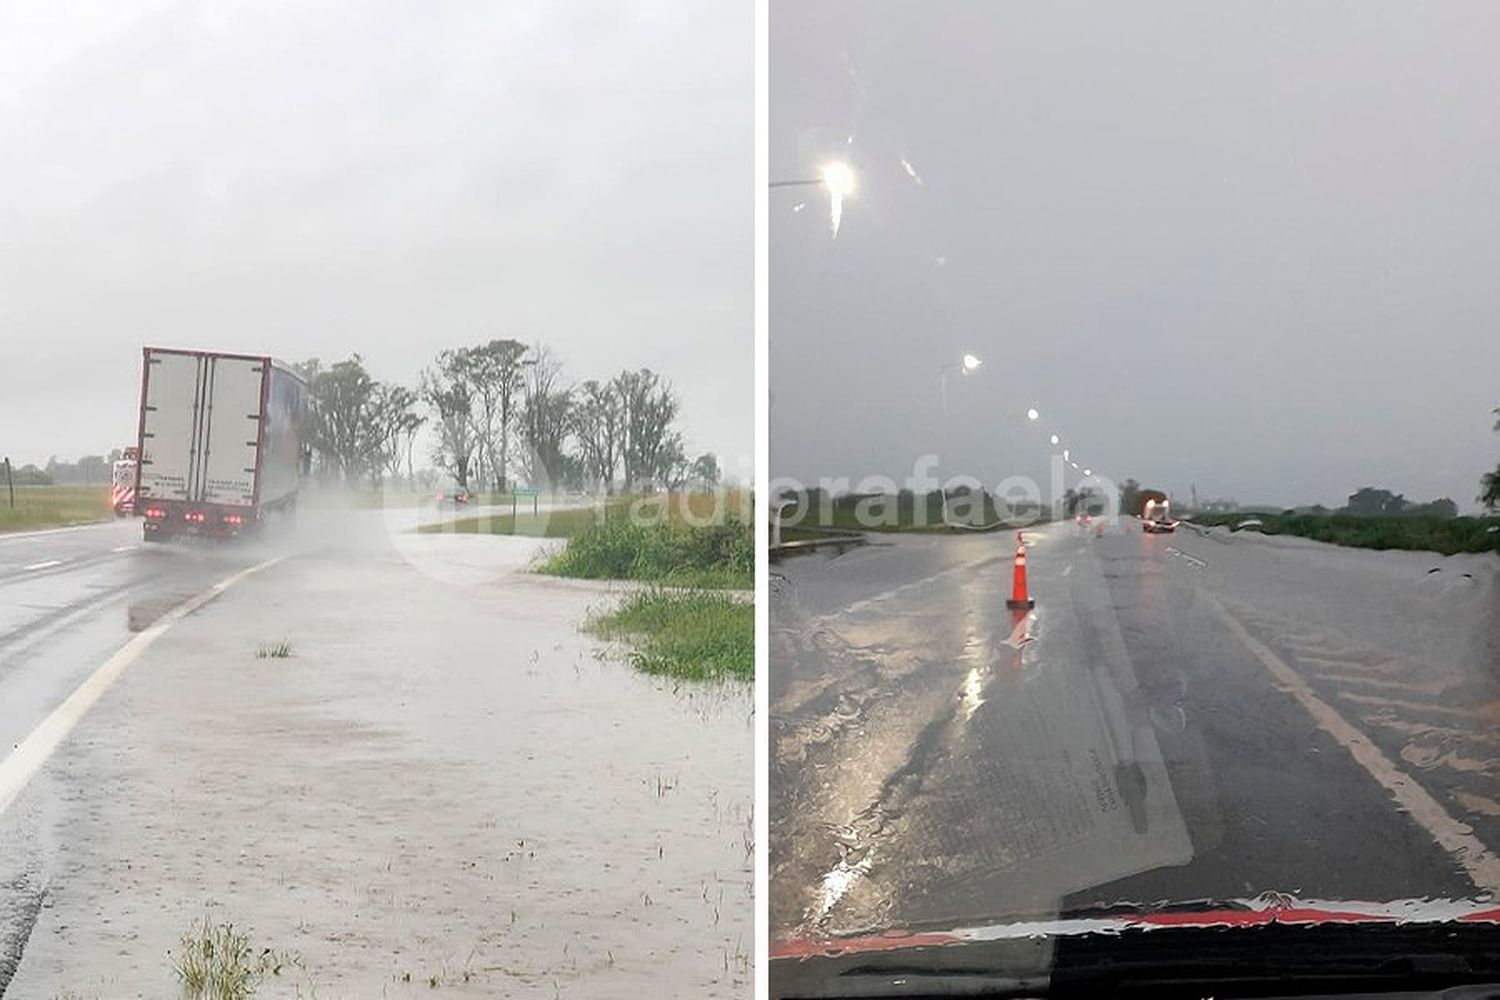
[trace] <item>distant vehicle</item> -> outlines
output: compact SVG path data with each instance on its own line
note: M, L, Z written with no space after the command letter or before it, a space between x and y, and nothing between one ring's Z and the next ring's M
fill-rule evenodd
M458 487L452 489L436 492L435 497L436 504L440 507L445 506L462 506L470 503L471 495L465 488Z
M134 447L126 450L128 456L114 462L112 468L111 503L116 516L127 516L134 513L135 505L137 474L137 462L134 456Z
M1153 499L1147 500L1142 510L1141 518L1143 530L1148 533L1174 533L1178 522L1173 520L1170 513L1170 501L1164 498L1159 500Z
M294 509L300 486L311 461L306 436L308 396L304 381L285 366L265 356L148 347L144 348L135 507L144 517L144 540L165 541L182 535L226 539L258 530L270 514L288 514Z
M1262 520L1255 518L1247 518L1233 525L1231 530L1235 531L1251 529L1260 529L1264 527Z

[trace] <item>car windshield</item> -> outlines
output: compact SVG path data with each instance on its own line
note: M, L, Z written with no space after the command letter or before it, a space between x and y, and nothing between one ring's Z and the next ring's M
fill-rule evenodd
M1472 209L1497 195L1499 65L1489 51L1500 9L1459 5L917 4L772 0L770 24L770 467L774 512L770 665L770 906L774 976L807 976L826 956L1043 937L1097 937L1111 959L1137 954L1136 926L1239 926L1493 924L1500 883L1500 629L1496 295L1500 245ZM962 946L928 954L925 962L961 962ZM1037 949L1029 972L1053 970L1053 952Z

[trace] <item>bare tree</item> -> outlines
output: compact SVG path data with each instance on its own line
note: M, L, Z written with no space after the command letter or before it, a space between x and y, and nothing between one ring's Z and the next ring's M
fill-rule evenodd
M681 458L681 441L670 432L680 405L669 382L648 369L621 372L612 382L620 396L625 430L622 454L627 489L640 489L652 484L665 484L670 477L673 463Z
M465 365L455 351L440 351L435 367L423 373L421 395L437 415L438 444L433 454L434 464L454 477L460 486L468 489L472 460L478 444L472 422L474 389L466 374Z
M572 393L557 386L562 368L549 351L539 346L534 350L534 362L528 365L522 388L523 392L520 426L525 446L525 464L527 476L533 485L554 491L562 485L564 476L563 446L571 427Z
M596 380L587 380L576 389L573 428L581 453L584 477L592 480L607 494L613 494L615 477L620 460L625 429L623 408L619 392L614 382L601 383Z
M378 386L376 394L376 411L378 415L381 467L389 472L392 477L399 478L404 460L409 480L411 476L411 448L416 432L427 420L416 412L419 397L411 389L392 383L383 383Z

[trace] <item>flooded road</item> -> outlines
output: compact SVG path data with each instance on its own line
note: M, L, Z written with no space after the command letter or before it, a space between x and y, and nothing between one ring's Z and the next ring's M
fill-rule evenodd
M1333 549L1300 540L1192 531L1147 536L1130 522L1099 537L1066 523L1026 532L1033 612L1008 612L1015 536L900 537L841 556L788 559L772 587L771 916L773 938L786 943L885 930L1052 918L1119 904L1244 899L1271 892L1331 900L1474 899L1500 889L1500 698L1495 559Z
M589 612L614 600L612 588L525 574L537 540L395 533L380 511L317 519L276 565L244 579L164 632L103 695L0 818L0 992L7 996L161 996L175 989L170 955L195 919L234 922L254 943L298 956L265 995L407 996L441 989L456 996L744 995L752 968L753 697L746 686L680 688L636 673L577 628ZM79 591L100 593L95 611L0 662L0 699L30 700L32 725L14 724L13 744L174 596L222 579L264 552L151 547L123 551L80 577ZM93 553L129 545L139 525L99 527ZM28 581L14 585L45 614L70 602ZM263 647L286 642L288 658L257 656Z

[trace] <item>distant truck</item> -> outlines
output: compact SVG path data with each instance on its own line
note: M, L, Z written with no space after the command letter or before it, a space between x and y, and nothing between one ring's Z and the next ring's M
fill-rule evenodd
M230 538L257 531L271 514L293 511L300 486L310 464L310 450L307 441L308 395L306 383L287 367L266 356L144 347L134 505L143 518L145 541L166 541L179 536Z
M127 516L133 514L137 476L137 448L133 446L124 449L122 458L112 463L111 503L115 516Z
M1172 519L1170 511L1170 502L1164 495L1160 499L1154 498L1147 499L1144 504L1141 515L1142 526L1144 531L1150 533L1174 533L1178 522Z

